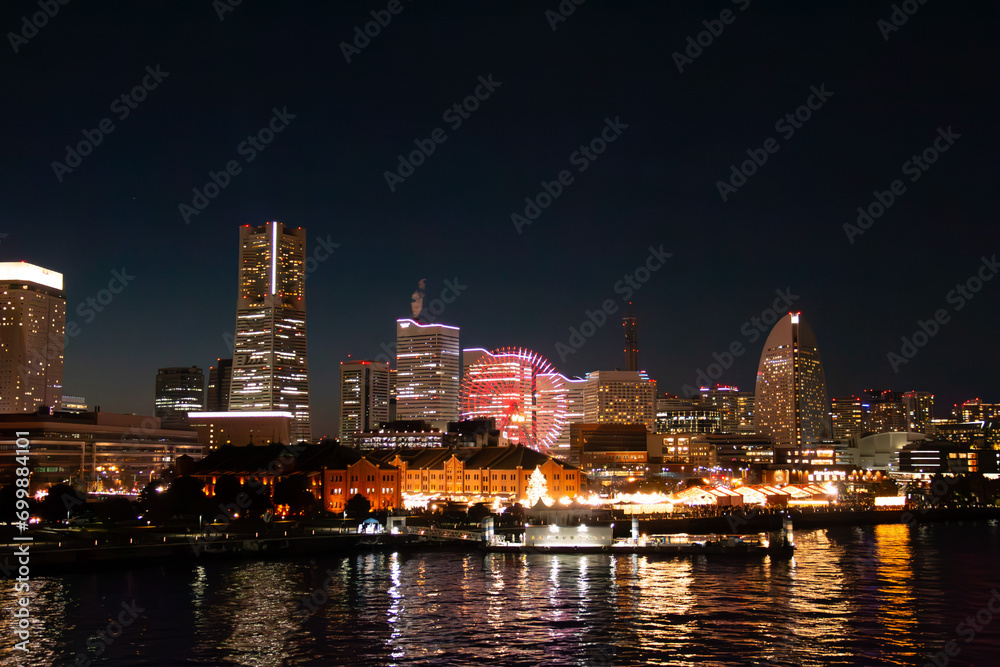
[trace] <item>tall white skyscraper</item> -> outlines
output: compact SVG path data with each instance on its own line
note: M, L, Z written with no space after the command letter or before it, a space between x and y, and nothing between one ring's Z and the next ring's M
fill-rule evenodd
M398 319L397 325L396 402L396 419L401 420L424 420L434 422L437 427L442 428L450 421L458 421L461 360L461 353L459 345L459 328L440 324L421 324L412 319Z
M65 311L66 305L62 274L23 262L0 263L0 412L35 412L40 406L48 406L54 410L62 408L63 356L65 334Z
M340 425L340 444L351 444L355 433L377 427L381 423L389 421L390 375L389 365L379 361L341 361L340 368L341 396Z
M229 411L288 411L294 415L291 431L292 442L311 440L308 369L306 346L305 255L305 229L293 229L275 221L256 227L246 225L240 228L240 259L236 328Z

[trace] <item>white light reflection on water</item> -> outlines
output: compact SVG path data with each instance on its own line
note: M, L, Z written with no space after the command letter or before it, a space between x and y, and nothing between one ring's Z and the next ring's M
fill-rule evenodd
M35 579L33 610L44 629L33 648L40 664L61 664L76 653L125 598L148 610L106 653L111 664L312 665L470 665L630 665L634 664L879 665L922 664L952 639L961 642L957 664L994 664L1000 649L995 623L966 645L956 634L955 625L980 609L1000 582L1000 527L982 522L975 524L938 524L922 527L839 528L798 532L795 559L656 558L630 555L466 554L442 553L366 554L262 563L210 562L193 566L139 568ZM321 588L329 569L333 575L329 601L293 633L284 633L302 596ZM18 665L34 663L11 660L14 636L0 636L0 661ZM0 601L10 609L14 595L11 586L0 592Z
M227 656L226 662L235 662L252 667L267 667L284 665L291 656L283 639L295 629L293 606L285 596L273 595L275 590L287 590L294 577L295 567L287 563L257 562L232 569L221 587L207 598L202 617L196 616L194 654L206 659L216 659L220 654Z
M483 568L487 576L487 618L491 629L497 633L504 627L506 608L506 604L504 592L505 586L503 556L490 554L485 557Z
M67 654L61 648L58 639L63 634L83 631L89 634L105 626L98 624L99 619L105 618L104 602L89 601L87 615L94 619L75 628L66 618L78 617L77 613L67 613L70 609L81 606L69 596L62 581L55 578L28 578L28 582L16 582L17 572L15 564L12 580L3 582L0 592L0 612L4 615L0 637L0 656L4 656L2 665L54 665L59 657L72 661L76 653L86 651L86 642L84 636L68 648L71 653ZM25 641L14 632L19 629L19 620L13 616L14 610L27 608L29 615L28 653L15 649L15 644ZM15 583L28 583L28 590L15 590ZM19 605L20 598L27 598L29 602L26 606Z
M389 567L390 585L387 593L390 601L387 613L391 633L387 643L390 649L390 656L395 660L405 657L405 651L397 645L402 634L400 626L400 618L404 609L403 595L401 589L400 574L401 570L400 557L398 551L389 555Z

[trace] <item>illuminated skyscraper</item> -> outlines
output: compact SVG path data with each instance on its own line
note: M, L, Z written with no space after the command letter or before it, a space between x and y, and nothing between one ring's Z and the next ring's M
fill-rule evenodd
M861 398L853 396L847 397L833 397L832 402L831 413L833 438L837 440L849 440L854 437L860 436L864 429L865 413Z
M738 387L716 384L713 388L701 387L699 392L701 403L713 406L719 411L721 420L719 433L727 434L753 434L755 430L753 418L754 392L746 391L739 391Z
M427 420L443 430L447 429L447 421L459 421L459 400L461 361L459 342L459 328L440 324L421 324L412 319L398 319L397 325L396 402L396 420Z
M824 372L814 335L808 324L802 320L800 313L789 313L774 326L765 343L757 374L754 410L757 434L771 438L777 448L799 447L805 443L829 436L826 427L828 408Z
M270 222L258 227L244 226L240 228L240 260L236 328L229 411L288 411L294 415L290 438L295 442L311 440L306 330L305 269L305 229L292 229L279 222Z
M978 398L966 401L961 404L955 404L952 411L952 416L960 422L984 421L989 420L1000 419L1000 404L994 404L984 403Z
M389 421L390 375L388 364L376 361L349 361L340 363L341 400L340 421L340 444L350 444L356 432L374 429L380 425Z
M642 424L652 433L655 427L656 399L656 382L648 378L645 372L615 371L595 371L587 374L583 391L584 397L584 423L595 423Z
M56 411L61 408L63 375L63 354L65 335L65 312L66 304L62 274L23 262L0 263L0 412L34 412L44 405Z
M911 432L923 432L932 422L934 410L934 395L929 392L917 391L910 391L903 394L902 401L905 409L907 422L907 430Z
M172 367L159 369L156 379L155 394L155 416L161 419L161 428L186 428L188 424L187 413L205 411L205 379L202 369L196 366L190 367Z
M891 432L903 432L907 430L908 423L901 393L897 391L868 389L864 393L866 409L865 414L865 429L876 433Z

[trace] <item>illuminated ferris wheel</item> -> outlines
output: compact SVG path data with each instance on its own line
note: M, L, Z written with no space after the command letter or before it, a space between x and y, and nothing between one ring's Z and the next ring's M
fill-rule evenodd
M462 419L495 418L503 439L513 444L520 444L545 453L559 436L565 426L567 399L563 378L544 357L523 348L501 348L490 352L483 350L479 359L466 368L461 391Z

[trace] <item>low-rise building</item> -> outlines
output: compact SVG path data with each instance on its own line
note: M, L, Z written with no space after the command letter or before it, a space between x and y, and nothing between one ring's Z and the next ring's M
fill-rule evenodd
M942 440L928 440L909 444L899 451L900 473L906 477L926 478L938 473L947 474L982 473L992 475L998 473L998 452L990 448L964 443L958 443Z
M193 431L164 429L157 417L98 412L73 413L57 412L51 414L0 414L0 479L13 480L14 467L22 467L15 458L24 455L25 449L17 449L15 445L19 432L30 442L26 449L29 459L29 489L31 493L59 483L83 486L89 492L137 493L144 485L173 467L178 458L185 455L198 460L202 456L203 448Z
M368 457L397 467L400 471L403 493L413 494L473 497L500 497L520 501L526 497L531 475L537 468L544 475L547 493L553 498L574 497L583 493L586 477L579 469L557 458L551 457L521 445L514 446L471 448L399 448L368 453Z
M850 446L848 450L853 466L863 470L878 470L890 472L899 472L899 452L908 444L925 440L926 436L920 433L910 432L885 432L872 434L862 437Z
M648 434L647 439L649 470L653 474L684 477L701 475L704 471L713 469L717 466L715 445L706 440L697 433L682 433L680 434Z
M718 466L725 469L735 471L748 469L751 464L770 464L775 462L775 449L772 440L766 436L750 435L720 435L710 434L699 436L699 440L711 445L715 448L716 461Z
M257 481L256 487L265 489L272 500L275 487L281 480L293 477L304 477L303 485L327 511L340 512L345 510L347 501L359 494L367 499L374 510L402 508L402 491L399 468L352 448L328 442L327 444L286 446L281 444L258 446L222 446L194 465L189 473L204 482L206 493L213 494L215 486L222 477L235 477L242 485Z
M597 480L608 480L619 477L645 476L648 458L647 430L643 424L589 423L575 423L571 425L570 460L579 463L579 467L591 478Z

